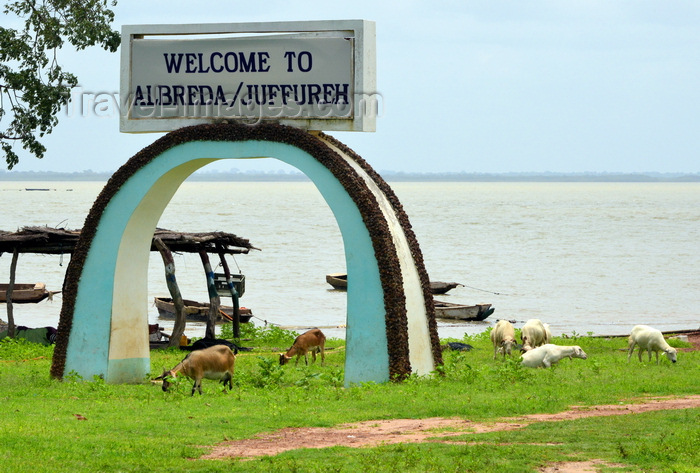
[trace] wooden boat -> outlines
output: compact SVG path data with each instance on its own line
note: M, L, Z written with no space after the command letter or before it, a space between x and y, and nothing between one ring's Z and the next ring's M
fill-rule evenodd
M205 303L189 300L183 300L185 306L186 320L194 321L207 322L209 311L209 303ZM155 305L158 310L160 318L169 319L175 319L176 312L172 298L155 297ZM225 323L232 320L233 312L233 306L220 305L220 313L216 320L217 323ZM247 323L252 317L252 313L251 309L243 307L239 307L240 322Z
M326 275L326 280L334 289L343 290L347 289L347 273L332 273Z
M332 273L326 275L326 280L334 289L341 290L347 290L347 273ZM445 294L450 290L463 285L458 283L454 282L430 281L431 294Z
M463 285L459 283L453 282L431 281L430 284L431 294L444 294L451 290L455 288Z
M19 284L15 283L13 288L12 299L13 304L20 303L37 303L57 293L61 291L48 291L46 288L45 283L23 284ZM0 303L6 303L7 301L6 294L9 284L0 284Z
M495 309L489 304L465 305L434 300L435 310L435 317L443 319L453 319L469 321L483 321L494 312Z

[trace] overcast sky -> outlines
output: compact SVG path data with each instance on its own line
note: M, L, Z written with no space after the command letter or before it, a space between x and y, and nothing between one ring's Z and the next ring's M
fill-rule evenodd
M263 2L156 0L132 2L122 0L116 8L115 30L125 24L192 23L350 19L375 20L377 33L377 86L383 105L375 133L331 132L380 171L440 172L700 172L700 1L598 1L594 0L508 1L310 1L298 2L270 0ZM113 171L162 134L120 134L117 114L77 114L63 118L45 143L49 149L43 161L24 154L16 170L84 171ZM59 61L78 76L84 92L118 94L120 57L95 48L84 52L61 51ZM287 167L275 159L218 163L207 168L273 171Z

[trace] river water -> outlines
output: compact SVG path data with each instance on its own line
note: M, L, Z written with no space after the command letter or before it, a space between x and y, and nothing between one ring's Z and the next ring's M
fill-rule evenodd
M408 215L420 244L431 280L459 282L466 285L438 298L452 302L493 304L496 312L483 323L439 322L440 336L460 338L463 334L481 332L500 318L516 320L516 328L531 317L550 323L554 334L626 334L634 324L645 323L663 330L697 329L700 325L700 183L556 183L390 182ZM158 226L179 231L226 231L248 239L261 250L229 260L229 265L246 274L246 291L240 304L253 310L255 324L271 323L294 327L322 326L329 337L344 337L346 293L334 290L324 281L326 273L346 271L342 240L331 211L311 182L185 182L165 211ZM101 182L0 182L0 197L3 209L0 229L13 231L23 226L45 225L80 229L95 198L105 184ZM50 290L60 290L70 256L20 255L16 282L45 282ZM198 255L176 255L176 273L184 298L208 301L205 279ZM15 306L15 323L32 327L57 326L62 300L59 293L53 301ZM150 256L149 285L149 320L169 330L173 324L159 319L152 298L167 295L162 260L156 252ZM9 281L10 254L0 257L0 281ZM203 336L202 324L188 324L186 335ZM31 188L44 188L48 191L26 191ZM3 304L0 317L6 321Z

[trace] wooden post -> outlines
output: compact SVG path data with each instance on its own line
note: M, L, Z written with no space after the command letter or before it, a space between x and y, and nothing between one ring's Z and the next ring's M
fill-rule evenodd
M165 274L167 286L174 304L176 314L173 330L169 340L168 346L179 346L186 324L186 316L184 308L184 302L175 277L175 266L174 259L171 252L161 239L156 236L154 243L160 254L163 260L165 268Z
M233 282L228 265L225 259L225 255L221 246L217 244L217 248L219 252L220 261L224 271L228 287L232 297L233 307L233 318L232 325L234 338L237 342L240 338L240 321L239 300L239 296Z
M15 327L13 311L12 294L14 289L17 263L18 257L18 250L15 246L13 253L10 269L10 278L8 287L6 293L6 301L8 321L8 335L11 339L15 337Z
M206 275L208 292L210 300L210 306L205 333L205 338L216 338L215 327L215 320L219 317L220 301L215 285L215 280L213 271L207 254L205 250L201 249L199 253L204 269Z

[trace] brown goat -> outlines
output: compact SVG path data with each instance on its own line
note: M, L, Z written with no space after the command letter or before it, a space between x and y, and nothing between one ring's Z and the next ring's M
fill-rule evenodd
M326 338L320 329L314 328L297 337L294 342L291 348L285 353L280 353L280 365L284 365L296 355L296 361L295 366L298 365L299 359L303 354L307 366L308 364L308 352L312 352L312 361L316 362L316 352L320 350L321 358L321 364L323 365L325 358L324 347Z
M229 347L224 345L216 345L204 349L191 352L177 365L171 370L164 370L163 374L155 379L162 379L163 383L162 387L163 391L167 391L171 383L168 381L168 377L176 378L179 372L195 381L190 395L194 395L195 389L202 395L201 382L203 378L210 379L217 379L231 390L232 388L232 379L234 371L235 355Z

